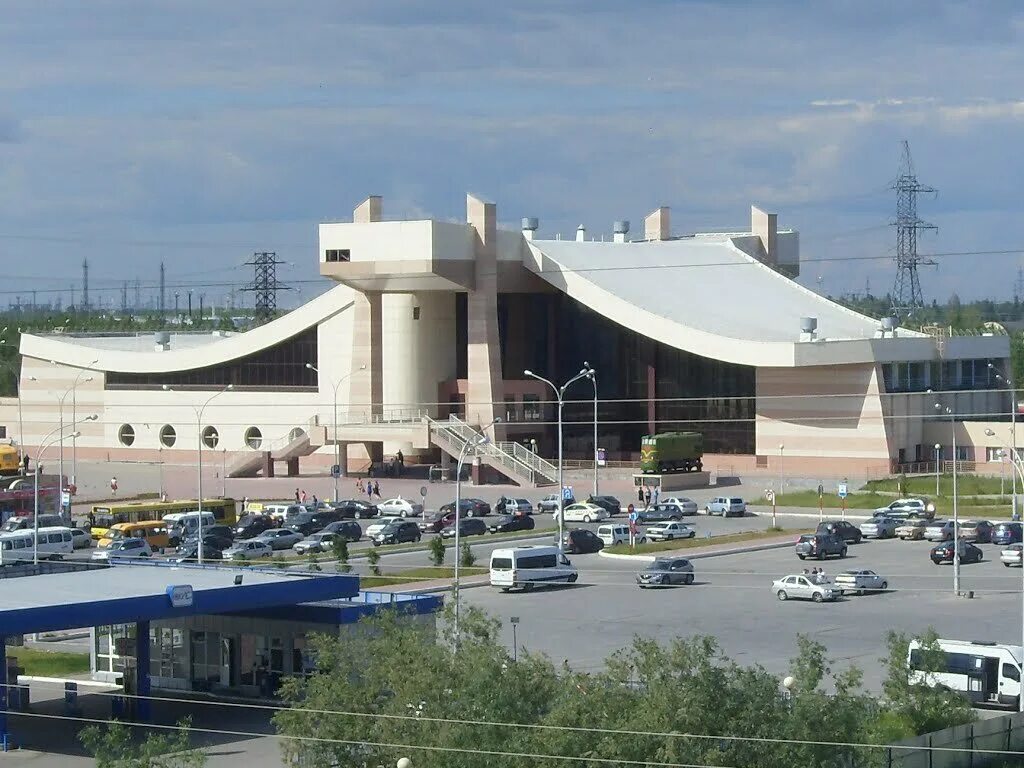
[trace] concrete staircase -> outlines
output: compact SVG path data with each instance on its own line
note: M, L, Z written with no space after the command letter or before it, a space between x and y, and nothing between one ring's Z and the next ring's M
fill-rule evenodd
M478 446L475 451L482 463L500 472L521 486L535 487L557 483L557 467L518 443L501 441ZM431 442L456 460L466 445L479 439L480 432L455 416L451 416L446 420L429 420Z
M289 475L297 474L298 468L297 463L300 458L311 454L326 443L326 429L319 424L315 416L306 426L301 428L301 433L293 437L285 436L273 442L265 449L259 449L239 455L227 466L227 476L232 478L257 476L271 462L286 462L289 466Z

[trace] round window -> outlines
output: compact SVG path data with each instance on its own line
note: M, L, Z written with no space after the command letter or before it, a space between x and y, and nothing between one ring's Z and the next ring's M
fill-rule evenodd
M123 424L118 431L118 438L122 445L126 446L130 446L134 443L135 437L135 431L131 424Z
M160 443L165 447L172 447L176 441L176 430L169 424L162 427L159 434Z
M258 427L253 426L246 430L244 437L246 443L248 447L255 450L259 449L262 443L262 434Z
M216 448L219 441L219 435L217 429L211 425L204 428L202 435L204 446L210 448Z
M305 436L306 434L305 430L299 427L297 427L292 429L289 433L289 442L293 441Z

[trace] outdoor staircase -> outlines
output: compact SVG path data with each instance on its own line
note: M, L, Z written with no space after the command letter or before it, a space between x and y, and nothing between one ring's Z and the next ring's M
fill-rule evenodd
M495 469L522 486L534 487L555 484L557 480L557 466L516 442L501 441L484 443L469 452L479 457L482 463ZM429 420L431 442L456 460L467 444L473 443L480 438L480 431L454 416L450 416L447 420Z
M240 454L227 466L227 476L232 478L257 476L264 467L268 459L273 462L290 462L311 454L326 443L326 431L314 416L305 427L299 428L299 432L293 437L289 434L259 449Z

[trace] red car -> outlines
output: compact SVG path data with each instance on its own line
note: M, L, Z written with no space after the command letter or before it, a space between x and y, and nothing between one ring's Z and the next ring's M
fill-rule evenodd
M455 520L455 514L453 510L449 512L437 512L424 515L424 518L418 522L419 530L423 533L440 533L442 529L454 524Z

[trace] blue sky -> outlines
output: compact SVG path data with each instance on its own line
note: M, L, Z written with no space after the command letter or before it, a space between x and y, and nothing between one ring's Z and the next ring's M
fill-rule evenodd
M1024 107L1024 5L999 1L670 2L666 0L469 2L202 0L6 0L0 34L0 250L12 266L4 290L65 289L78 282L82 257L90 259L92 288L118 286L103 297L118 302L120 280L154 284L160 259L167 261L169 282L238 283L249 276L239 266L255 249L275 250L289 263L281 272L294 281L316 277L316 222L344 218L367 193L384 195L386 217L462 218L467 190L495 199L501 220L512 225L525 215L540 217L542 236L586 226L591 234L610 233L615 218L635 222L657 205L671 205L675 233L745 226L751 202L779 212L780 224L801 230L803 258L831 260L891 253L894 199L888 185L897 172L901 139L909 139L921 181L940 189L937 199L921 201L920 214L940 227L920 242L924 253L1024 248L1021 227ZM926 298L1009 297L1024 253L999 256L947 257L921 274ZM832 293L888 289L895 273L890 261L806 263L802 280ZM195 288L220 303L227 286Z

